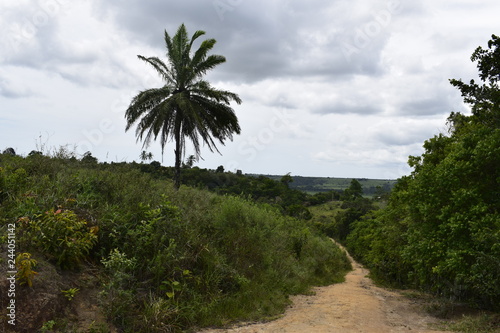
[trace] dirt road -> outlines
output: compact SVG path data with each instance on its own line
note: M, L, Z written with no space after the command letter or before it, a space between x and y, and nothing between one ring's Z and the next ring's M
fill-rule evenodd
M229 329L216 329L203 331L203 333L235 332L244 333L279 332L288 333L306 333L310 332L323 333L330 332L349 333L353 332L374 333L403 332L442 332L431 327L439 321L422 312L418 305L405 298L399 293L376 287L367 276L368 271L350 258L353 263L354 270L347 274L345 283L313 289L316 294L312 296L296 296L292 298L293 306L287 310L283 317L271 322L254 324L236 327Z

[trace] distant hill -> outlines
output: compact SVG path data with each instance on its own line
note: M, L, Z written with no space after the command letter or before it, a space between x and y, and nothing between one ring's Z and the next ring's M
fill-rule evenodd
M380 187L383 192L389 192L396 182L396 180L380 179L354 178L317 177L292 176L293 182L289 184L290 188L300 190L312 194L320 192L325 192L333 190L342 191L347 188L348 188L353 178L354 179L358 180L363 187L364 194L367 196L373 196L377 191L377 187ZM280 180L283 175L263 175L274 180ZM248 175L251 176L259 176L257 175Z

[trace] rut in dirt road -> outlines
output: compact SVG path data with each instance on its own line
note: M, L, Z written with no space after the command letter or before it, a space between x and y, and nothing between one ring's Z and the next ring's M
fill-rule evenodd
M225 329L215 329L203 331L203 333L234 332L246 333L269 332L301 333L308 332L334 332L349 333L354 332L373 333L406 332L437 333L444 332L430 328L438 322L438 320L424 314L417 306L413 305L399 293L376 287L367 276L368 271L350 257L354 270L347 274L345 282L325 287L314 288L315 295L311 296L300 295L292 297L293 304L282 317L272 322L253 324Z

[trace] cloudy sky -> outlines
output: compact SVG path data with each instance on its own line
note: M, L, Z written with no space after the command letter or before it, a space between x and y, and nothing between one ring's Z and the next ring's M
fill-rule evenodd
M242 98L243 105L234 105L242 130L242 134L220 147L222 156L203 149L199 167L213 169L220 165L231 171L241 169L245 173L284 174L290 171L291 175L395 179L410 172L406 164L408 156L421 154L423 141L446 130L446 119L451 111L469 112L458 91L449 84L448 78L461 78L466 81L477 76L477 69L469 58L478 45L486 46L492 34L500 34L500 4L499 0L421 1L383 0L364 1L358 0L195 0L78 0L1 0L0 10L0 151L10 146L23 156L36 149L53 152L63 145L81 155L88 150L101 161L139 161L142 144L136 142L134 129L125 133L124 112L133 96L141 90L162 85L153 69L138 59L137 55L165 57L164 29L173 35L180 24L185 23L190 34L198 30L207 31L204 37L218 40L212 53L224 55L228 60L207 75L214 87L232 90ZM173 165L173 143L166 147L162 164ZM162 161L160 145L154 141L147 151L152 152L155 160Z

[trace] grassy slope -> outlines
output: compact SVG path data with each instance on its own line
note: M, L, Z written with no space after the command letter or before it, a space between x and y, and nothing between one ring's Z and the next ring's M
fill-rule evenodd
M254 203L235 197L218 195L184 186L179 192L174 191L170 182L155 180L130 165L102 165L63 158L51 158L43 156L21 157L0 155L0 235L1 245L6 243L5 228L8 223L23 221L18 228L18 252L31 252L39 262L48 262L62 270L77 269L85 263L94 266L101 278L101 291L100 304L109 321L129 332L177 330L208 325L221 325L238 320L255 320L274 316L284 310L288 302L288 295L305 292L313 285L323 285L341 281L350 266L344 254L327 239L302 221L283 216L273 207ZM79 232L72 237L64 236L70 227ZM50 232L54 234L49 240L41 236ZM37 276L33 281L33 291L37 290ZM63 227L53 227L59 221L64 221ZM97 241L93 242L92 233L97 231ZM62 256L70 247L73 254Z

